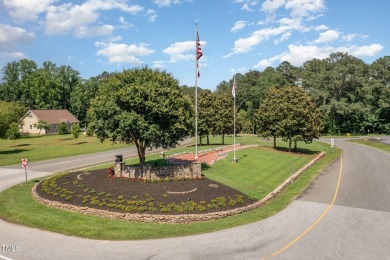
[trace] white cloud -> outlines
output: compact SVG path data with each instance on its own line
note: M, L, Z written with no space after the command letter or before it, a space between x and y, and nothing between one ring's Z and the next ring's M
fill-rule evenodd
M355 38L356 38L357 35L355 34L345 34L347 35L343 35L343 37L342 37L344 41L348 41L349 42L353 40Z
M354 46L326 47L319 47L315 45L296 45L292 44L288 46L288 52L284 52L280 54L267 59L260 60L253 68L264 68L268 66L272 66L277 60L280 63L284 61L288 61L295 66L301 66L305 62L314 58L319 59L324 59L328 57L331 53L340 52L345 52L356 57L371 57L377 55L383 48L383 46L379 44L375 44L360 46L352 45Z
M262 3L260 10L267 13L266 20L258 23L260 25L271 23L277 23L280 25L276 27L272 26L255 31L251 35L237 39L234 43L234 47L230 53L224 56L226 58L236 54L247 53L251 51L254 47L267 40L273 40L275 44L279 44L280 42L288 40L292 35L295 30L301 33L307 32L314 29L303 24L304 20L312 19L317 15L321 15L325 8L323 0L267 0ZM281 17L277 12L279 9L290 10L290 16L284 17L275 22L276 17ZM252 1L246 0L238 2L241 4L244 3L248 4Z
M327 31L320 33L320 34L319 38L314 41L314 43L321 43L328 42L336 40L340 37L340 32L339 32L335 30L327 30Z
M223 56L226 58L231 56L234 54L246 53L250 51L251 50L253 46L255 46L259 44L265 40L267 40L271 37L272 37L285 33L292 28L288 26L279 26L281 27L273 28L266 28L253 32L250 37L245 38L241 38L235 41L235 45L233 49L233 52L228 54L228 55Z
M289 26L294 25L301 22L300 21L299 19L294 19L283 17L285 18L280 19L279 22L280 25L285 25Z
M128 6L127 1L121 0L88 0L80 6L86 9L95 11L104 10L112 10L116 9L128 13L135 15L143 10L143 7L142 7L138 5L129 5Z
M125 29L134 28L134 25L126 21L126 19L122 16L120 16L119 19L119 21L121 24L120 28Z
M289 51L280 55L279 58L280 62L287 61L296 66L300 66L301 65L306 61L315 58L319 59L323 59L329 56L330 53L334 52L336 48L330 47L325 47L321 48L317 46L313 45L296 45L292 44L288 46Z
M231 30L231 32L235 32L238 31L242 29L246 26L246 22L244 21L237 21Z
M105 25L101 26L79 26L75 28L73 32L74 36L78 37L79 38L83 38L99 36L106 36L111 35L114 29L114 26L110 25Z
M241 6L241 10L253 12L254 10L253 8L259 4L259 1L257 0L235 0L234 3L242 5Z
M170 55L170 62L176 63L174 62L184 61L188 60L195 59L195 41L186 41L184 42L178 42L174 43L170 46L167 48L163 50L163 53ZM200 41L200 43L202 48L208 44L204 41Z
M264 59L262 60L260 60L257 64L252 67L255 69L264 69L264 68L272 66L272 62L270 60Z
M286 2L285 7L286 10L291 10L290 16L294 17L306 17L313 18L320 13L322 13L325 9L325 5L323 0L290 0Z
M8 25L0 24L0 56L4 56L14 58L26 58L25 54L17 50L19 45L23 45L31 43L35 40L35 34L28 32L24 29L19 27L13 27Z
M153 3L157 5L159 7L168 7L172 4L181 4L182 1L178 0L153 0Z
M270 0L266 0L261 6L260 10L267 13L267 21L271 21L277 11L282 8L286 10L290 10L290 16L293 18L304 18L310 20L314 19L321 15L325 8L324 0Z
M147 47L149 45L141 43L137 45L138 44L133 44L129 45L125 44L114 43L96 42L95 45L98 49L97 54L99 56L103 56L107 58L109 63L129 63L133 65L139 65L143 63L138 57L142 56L146 56L155 52Z
M125 2L121 0L89 0L80 5L74 5L70 3L57 6L52 5L48 8L46 17L45 32L50 35L55 35L72 34L78 37L87 37L109 35L112 33L113 28L111 25L95 26L100 16L100 11L106 11L116 9L132 14L136 14L144 9L140 5L134 5L130 6Z
M230 72L233 76L234 75L238 73L244 74L249 71L248 68L244 67L240 67L242 68L232 69L231 68Z
M155 21L157 17L157 13L156 11L152 9L148 9L148 10L145 15L148 17L149 22L153 22Z
M32 21L37 19L39 14L45 12L51 4L57 1L58 0L3 0L3 4L7 10L8 9L10 13L10 15L20 21Z
M161 69L165 67L165 62L163 61L153 61L153 68L156 69Z
M370 44L372 45L356 46L352 46L350 49L349 53L354 56L361 57L371 57L377 55L381 50L382 52L383 46L380 44Z
M325 25L318 25L320 26L316 26L315 29L317 31L321 31L330 29L329 28L329 27Z
M257 64L252 67L255 69L264 69L264 68L272 66L274 62L280 59L280 55L276 55L278 56L271 57L270 59L264 59L260 60Z
M246 3L242 5L244 6L241 7L241 10L250 11L255 11L253 9L248 6L250 5Z
M291 32L287 32L283 34L279 39L275 40L275 44L279 44L281 42L288 40L292 34Z
M268 0L264 2L261 7L261 11L268 12L274 12L285 4L286 0Z

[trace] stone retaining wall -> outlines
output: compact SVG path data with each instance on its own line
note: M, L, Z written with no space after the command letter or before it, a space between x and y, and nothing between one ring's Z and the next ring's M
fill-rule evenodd
M186 165L157 166L147 165L139 166L127 165L122 162L116 162L114 169L114 176L117 177L133 178L137 179L152 180L164 178L168 177L173 178L198 179L201 178L201 163L196 162Z
M204 221L214 220L242 213L260 207L278 194L288 186L292 181L296 179L316 162L325 156L325 152L321 152L319 155L297 172L287 179L273 191L261 200L250 205L225 211L201 214L164 215L125 213L112 212L86 207L80 207L55 201L51 201L40 197L36 192L36 188L38 184L33 187L32 192L33 197L39 202L51 206L58 208L85 214L90 214L112 219L116 219L128 221L136 221L148 223L156 222L159 223L186 223Z

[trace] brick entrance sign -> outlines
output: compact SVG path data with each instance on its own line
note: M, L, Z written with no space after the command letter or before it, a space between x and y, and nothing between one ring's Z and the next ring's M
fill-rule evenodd
M120 177L131 178L147 180L156 180L165 178L169 177L175 179L179 178L190 179L197 179L201 178L201 163L196 162L186 165L159 166L146 165L140 166L127 165L123 162L117 162L116 160L114 170L114 177Z

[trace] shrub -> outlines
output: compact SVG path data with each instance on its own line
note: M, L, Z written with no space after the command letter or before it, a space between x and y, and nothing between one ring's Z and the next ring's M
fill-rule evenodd
M59 127L58 131L59 135L69 134L69 130L68 126L65 122L61 122L59 125Z
M82 132L82 131L79 125L77 124L73 124L71 130L71 132L75 140L78 139L78 138Z
M86 130L86 136L89 137L93 136L93 134L94 134L92 129L88 127Z
M232 207L234 207L237 202L236 200L230 198L229 205Z
M200 212L202 212L206 210L206 207L203 205L198 205L197 208Z

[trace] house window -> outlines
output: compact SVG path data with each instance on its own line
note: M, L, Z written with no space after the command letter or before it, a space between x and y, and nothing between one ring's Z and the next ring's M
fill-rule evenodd
M30 131L32 129L32 125L30 125Z
M55 123L54 128L57 129L57 124L56 125Z

